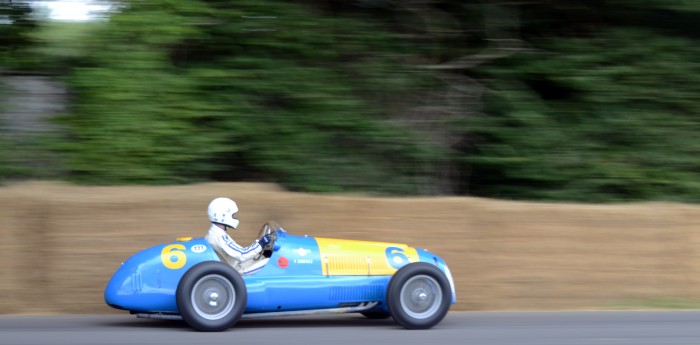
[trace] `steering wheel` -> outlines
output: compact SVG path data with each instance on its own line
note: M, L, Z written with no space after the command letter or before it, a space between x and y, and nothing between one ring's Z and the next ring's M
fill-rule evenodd
M261 228L257 238L260 239L264 236L269 234L270 241L263 249L263 251L255 257L255 260L259 259L266 252L271 252L274 247L275 242L277 237L276 228L278 228L269 223L271 222L266 222Z

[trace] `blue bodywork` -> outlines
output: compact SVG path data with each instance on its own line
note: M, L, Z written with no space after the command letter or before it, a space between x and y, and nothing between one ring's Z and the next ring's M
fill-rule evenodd
M335 308L362 302L380 302L377 309L386 310L386 290L392 275L374 275L332 276L324 275L322 267L323 263L317 242L313 237L289 235L283 230L277 230L277 239L269 262L255 274L243 277L247 288L248 302L245 313L257 313ZM190 267L205 261L220 261L219 257L206 240L199 238L193 240L158 245L142 251L125 261L113 276L105 290L105 302L112 307L139 313L179 314L175 293L181 278ZM443 259L424 250L417 250L420 261L434 264L447 274L452 284L452 277ZM453 291L452 303L455 303L454 286Z

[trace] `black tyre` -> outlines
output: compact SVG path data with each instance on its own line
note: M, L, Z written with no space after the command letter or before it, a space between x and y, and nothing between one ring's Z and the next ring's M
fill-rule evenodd
M239 273L229 266L220 262L210 261L195 265L186 272L179 283L176 293L177 305L185 322L197 331L221 331L230 328L239 320L247 305L247 292L245 284Z
M399 324L408 329L427 329L436 325L444 318L448 311L452 300L450 283L444 273L434 265L420 262L407 265L398 270L389 283L386 298L391 315Z
M390 317L391 315L390 313L380 310L368 310L370 311L361 312L362 315L370 319L385 319Z

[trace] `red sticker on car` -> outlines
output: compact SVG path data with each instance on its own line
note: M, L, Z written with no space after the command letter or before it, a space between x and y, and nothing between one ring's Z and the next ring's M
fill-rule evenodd
M288 267L289 262L287 258L285 257L280 257L277 262L277 263L279 267L284 269Z

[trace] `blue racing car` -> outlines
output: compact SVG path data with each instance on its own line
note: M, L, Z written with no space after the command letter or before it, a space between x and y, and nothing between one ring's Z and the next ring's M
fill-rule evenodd
M268 222L262 227L259 236L270 235L271 241L259 257L255 258L259 270L254 274L242 276L223 261L204 238L179 238L174 242L155 246L137 253L123 263L110 280L105 290L105 302L112 307L125 310L144 318L181 319L198 331L221 331L232 327L239 319L293 315L358 312L370 318L393 318L407 329L427 329L439 323L456 301L453 277L444 260L432 253L402 244L332 239L290 235L275 222Z

